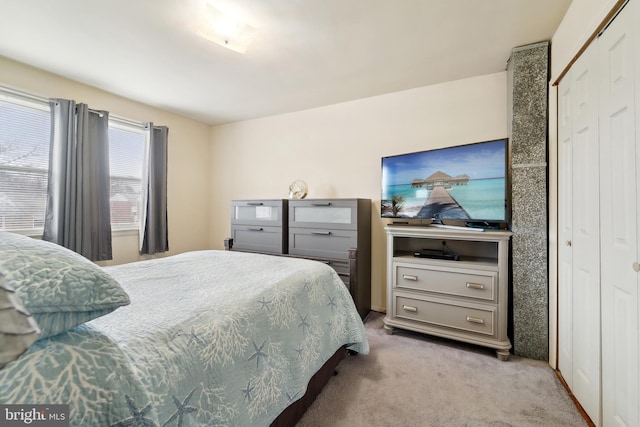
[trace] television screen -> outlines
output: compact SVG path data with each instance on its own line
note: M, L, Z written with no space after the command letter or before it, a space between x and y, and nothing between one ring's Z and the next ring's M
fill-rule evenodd
M488 222L495 223L508 221L508 139L497 140L399 155L382 157L382 182L381 213L382 217L397 218L465 221L470 223L479 222Z

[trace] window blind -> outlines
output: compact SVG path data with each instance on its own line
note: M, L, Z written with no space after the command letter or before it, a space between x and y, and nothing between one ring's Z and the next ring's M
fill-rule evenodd
M43 228L46 203L47 177L49 158L50 113L47 104L18 98L12 100L3 95L0 99L0 230L15 230L38 229Z
M110 185L111 227L117 229L137 227L140 221L141 185L143 146L144 137L142 127L129 125L112 119L109 126Z

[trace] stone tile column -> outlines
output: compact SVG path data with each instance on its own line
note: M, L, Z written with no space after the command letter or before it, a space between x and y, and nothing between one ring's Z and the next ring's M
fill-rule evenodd
M511 152L511 203L512 207L511 228L514 234L512 240L512 299L513 339L514 355L548 361L548 223L547 154L549 55L549 42L542 42L514 48L507 64L508 82L508 123Z

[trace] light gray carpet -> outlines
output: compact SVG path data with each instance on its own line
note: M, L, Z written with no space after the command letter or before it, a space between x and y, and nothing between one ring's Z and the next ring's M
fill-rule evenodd
M354 426L408 427L419 426L512 426L516 427L539 426L587 426L572 400L547 363L513 356L506 362L498 361L493 350L414 333L396 330L392 336L384 334L382 321L384 314L372 312L364 322L372 349L369 355L348 356L337 368L338 374L333 377L299 423L297 427Z

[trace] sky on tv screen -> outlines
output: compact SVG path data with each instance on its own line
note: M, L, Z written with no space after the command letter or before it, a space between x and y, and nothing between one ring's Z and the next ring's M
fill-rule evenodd
M415 179L425 179L437 171L441 171L453 177L463 174L467 174L471 180L498 178L504 178L506 173L505 166L505 153L506 145L504 140L488 142L421 152L383 158L383 185L387 186L409 184Z

